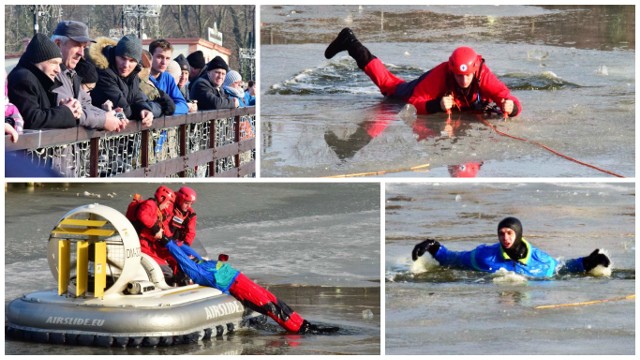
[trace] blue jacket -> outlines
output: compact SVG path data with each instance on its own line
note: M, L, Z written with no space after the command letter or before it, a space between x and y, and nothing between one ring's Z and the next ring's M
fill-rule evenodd
M250 95L249 92L244 91L244 97L242 97L242 98L235 93L227 87L223 87L225 93L229 95L229 97L237 98L239 101L239 107L242 108L246 107L255 106L256 102L256 100L255 96Z
M549 255L528 243L524 238L523 241L527 247L527 257L516 261L510 258L504 251L499 243L491 245L483 244L470 251L460 251L462 252L451 251L442 245L437 252L435 258L441 265L464 269L474 270L493 273L502 268L522 275L539 278L548 278L554 276L560 270L558 261ZM563 271L579 273L585 271L580 258L567 261L562 267Z
M174 115L188 114L188 106L186 101L180 90L177 86L173 77L166 71L161 73L157 80L154 76L149 76L149 78L156 87L161 90L168 94L175 103L175 110L173 114Z
M226 262L208 260L204 260L192 249L185 245L179 246L173 241L169 241L166 247L177 261L181 269L186 274L197 284L203 286L207 286L215 288L227 293L229 289L237 277L239 272L233 268ZM188 257L192 255L200 260L195 261Z

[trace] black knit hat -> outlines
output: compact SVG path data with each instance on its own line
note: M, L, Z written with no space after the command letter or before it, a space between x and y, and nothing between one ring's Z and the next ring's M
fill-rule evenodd
M55 58L62 58L61 52L58 46L47 37L39 32L31 40L21 58L31 63L35 64Z
M184 57L185 56L181 54L174 59L178 64L179 65L181 70L190 70L190 66L188 60Z
M141 61L142 53L142 46L140 40L136 36L132 35L126 35L118 41L115 50L115 55L117 56L133 58L139 62Z
M77 64L75 68L76 73L81 77L81 83L83 84L92 83L96 83L98 80L98 74L94 65L82 58Z
M205 61L204 56L202 51L199 50L192 53L186 57L186 59L191 67L193 68L200 69L204 68L206 64Z
M215 69L223 69L228 72L229 68L227 64L224 59L219 56L215 56L207 65L207 66L206 70L209 71Z

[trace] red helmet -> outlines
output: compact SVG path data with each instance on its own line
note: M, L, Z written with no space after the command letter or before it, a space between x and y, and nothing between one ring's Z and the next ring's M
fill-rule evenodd
M176 195L177 200L177 204L180 205L185 201L190 202L195 202L196 200L196 192L192 189L188 187L184 186L179 189Z
M464 164L448 166L448 170L451 176L454 177L466 178L475 177L483 164L483 162L469 162Z
M155 198L160 205L166 201L174 202L176 197L174 191L167 187L163 185L159 187L158 187L154 195Z
M453 51L449 59L449 67L451 71L455 74L460 75L466 75L474 73L479 69L481 62L481 58L472 48L468 47L459 47Z

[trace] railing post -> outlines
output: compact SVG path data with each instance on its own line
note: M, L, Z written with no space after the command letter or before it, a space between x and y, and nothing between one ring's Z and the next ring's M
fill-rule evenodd
M216 119L210 119L209 122L209 147L214 155L215 154L216 140ZM215 172L216 162L217 158L214 156L213 160L208 163L208 173L210 177L214 177L216 173Z
M182 123L179 127L178 132L179 154L182 157L186 156L187 150L187 125ZM186 172L187 171L183 170L178 173L179 178L180 177L186 177Z
M91 138L89 145L90 153L89 176L92 177L98 177L99 152L99 138Z
M239 145L240 139L240 119L241 119L240 115L236 115L234 118L234 142ZM234 156L235 162L235 167L238 171L239 174L240 164L240 154L239 147L237 152Z
M148 168L149 164L149 150L150 130L148 129L146 130L142 130L141 135L141 167L146 170Z

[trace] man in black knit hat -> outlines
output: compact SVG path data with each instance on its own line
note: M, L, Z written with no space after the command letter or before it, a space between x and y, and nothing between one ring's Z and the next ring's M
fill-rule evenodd
M190 91L190 99L197 101L200 110L233 109L238 107L239 103L237 98L231 97L222 90L221 87L225 80L226 74L229 69L227 63L219 56L217 56L209 62L206 67L206 71L197 79L192 84Z
M202 51L198 50L185 57L190 67L189 80L192 84L197 78L199 78L205 70L206 62Z
M10 102L16 105L23 117L25 129L62 128L69 128L77 126L82 112L81 104L74 98L60 99L53 90L62 84L55 78L61 71L62 56L59 48L47 37L38 33L31 40L16 66L8 76L8 95Z
M150 101L140 88L140 79L138 75L142 69L140 63L142 56L142 46L140 40L132 35L126 35L117 42L105 37L96 38L96 43L89 48L88 58L96 67L99 77L96 86L91 95L93 105L101 106L109 100L115 110L120 108L127 119L141 120L142 126L150 127L154 118L153 114L163 113L163 109L161 103Z
M530 277L541 278L550 278L559 273L587 273L598 266L609 267L611 260L597 249L588 256L569 260L561 263L544 252L532 245L522 237L523 229L521 222L516 217L507 217L497 225L499 243L491 245L483 244L471 251L451 251L434 239L428 239L416 245L412 252L412 258L415 262L421 256L428 252L443 266L494 273L502 269Z

